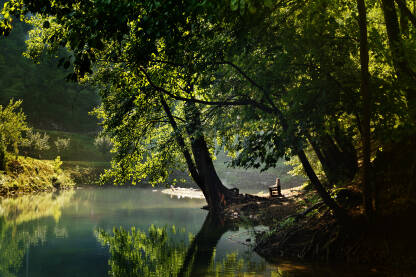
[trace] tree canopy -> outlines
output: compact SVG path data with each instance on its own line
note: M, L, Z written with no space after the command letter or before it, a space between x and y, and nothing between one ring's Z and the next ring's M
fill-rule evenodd
M2 31L7 35L11 27L11 15L24 18L35 27L30 33L28 55L35 59L64 48L70 51L60 62L74 71L68 76L72 80L87 83L99 88L103 103L97 113L102 120L105 132L112 138L117 155L108 174L120 181L148 178L155 182L163 182L171 169L180 164L186 164L192 177L203 191L209 204L222 203L214 210L220 210L229 201L212 163L212 155L218 144L234 157L233 166L270 168L280 159L296 157L319 195L341 221L348 219L348 213L329 193L335 187L354 186L363 192L366 212L370 218L375 210L399 197L404 190L415 194L413 173L416 156L413 149L407 159L398 155L404 147L414 149L416 109L415 92L415 32L414 9L403 0L362 1L206 1L191 0L173 1L43 1L15 0L6 2L3 11ZM386 160L396 161L400 168L386 166ZM318 161L325 174L317 174L318 166L310 161ZM393 186L387 179L396 181Z

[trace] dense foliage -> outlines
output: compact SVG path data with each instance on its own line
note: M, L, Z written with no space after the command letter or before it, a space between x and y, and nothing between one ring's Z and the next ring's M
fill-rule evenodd
M112 171L106 173L118 181L149 179L153 182L162 182L178 164L186 164L192 177L203 191L212 209L220 211L229 199L213 168L212 154L218 144L234 156L233 165L266 169L275 166L280 158L297 157L311 183L325 203L340 221L348 222L348 211L330 195L331 188L348 186L363 192L364 206L368 219L377 211L383 213L382 207L404 197L404 190L414 196L415 138L416 107L415 92L415 10L403 0L311 1L201 1L193 0L171 1L43 1L15 0L7 2L3 11L3 33L7 34L11 27L10 15L25 17L29 11L34 15L27 18L34 27L30 34L28 55L37 60L47 53L57 53L64 47L71 51L61 62L68 67L72 65L71 79L91 84L99 88L103 103L97 113L103 121L104 130L112 139L116 153ZM311 161L319 162L324 174L318 174ZM404 149L411 149L406 159L400 155ZM394 166L387 165L389 160L395 162Z

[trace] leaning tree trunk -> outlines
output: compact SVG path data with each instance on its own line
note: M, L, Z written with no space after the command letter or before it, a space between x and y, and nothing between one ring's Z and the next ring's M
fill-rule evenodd
M404 17L403 20L410 20L414 27L416 27L416 17L410 10L407 6L406 1L407 0L395 0L399 7L401 12L401 16ZM404 31L405 35L409 35L405 32L407 32L406 28L408 28L408 22L404 22L405 25L401 24L403 26L402 30L402 34ZM415 1L413 10L416 10L415 7L416 9Z
M175 139L183 154L187 164L191 176L203 193L211 212L215 214L221 213L227 203L229 191L222 183L217 174L202 131L199 111L194 103L186 103L185 115L188 123L186 129L191 141L191 147L194 159L193 159L187 148L181 132L174 118L168 105L162 96L160 98L161 104L175 133Z
M347 182L353 179L357 171L358 166L357 163L357 155L354 146L339 134L332 138L330 135L326 134L322 136L312 137L310 134L306 133L307 138L318 158L330 183L337 184L340 182Z
M324 187L315 173L304 151L302 150L298 150L297 153L299 159L310 181L320 197L323 201L333 212L338 221L342 223L346 223L349 221L349 217L346 211L338 205L335 201L329 194Z
M299 138L293 134L295 140L293 144L293 150L297 155L312 185L326 206L330 208L334 214L335 218L342 224L349 224L350 218L346 210L339 206L336 201L332 198L321 182L317 176L308 159L303 149L298 147ZM287 121L283 114L279 109L275 108L274 113L277 117L284 131L286 132L290 129Z
M406 1L407 0L402 0L402 5L399 4L400 14L400 26L401 32L407 39L409 36L409 20L406 7L407 6Z
M185 105L185 117L187 122L186 129L191 141L191 145L194 158L198 171L207 189L208 195L207 201L210 211L215 214L221 213L227 203L228 190L222 183L216 172L203 132L200 117L200 113L195 103L187 102Z
M168 105L161 95L160 100L163 108L168 118L170 124L174 131L175 139L183 154L187 164L188 169L193 179L203 193L206 199L209 197L208 192L203 180L198 171L190 153L189 152L184 140L181 132L174 118Z

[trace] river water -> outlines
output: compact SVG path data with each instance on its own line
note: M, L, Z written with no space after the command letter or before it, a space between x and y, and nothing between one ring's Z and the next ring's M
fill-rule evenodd
M146 189L118 188L96 188L35 195L0 200L0 277L19 276L45 277L52 276L90 277L101 276L278 276L379 276L384 274L365 269L338 266L334 268L320 265L308 265L283 261L278 264L270 264L251 250L250 243L251 230L240 226L230 225L208 215L207 211L200 209L204 204L203 200L173 198L160 192Z

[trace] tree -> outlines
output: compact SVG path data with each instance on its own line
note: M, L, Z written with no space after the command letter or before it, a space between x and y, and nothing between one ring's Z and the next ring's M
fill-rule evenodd
M357 0L357 4L359 13L360 39L360 52L361 74L361 82L360 91L362 95L363 101L362 124L363 157L363 173L364 201L366 212L369 218L373 218L374 209L372 201L373 197L374 189L371 184L371 145L370 130L371 108L371 94L369 82L369 58L368 49L367 26L367 19L365 1L363 0Z
M30 130L26 122L26 118L22 110L18 110L18 109L22 103L21 99L17 101L10 100L9 104L5 108L0 104L0 170L5 170L6 160L5 154L7 149L8 148L12 147L15 155L18 155L18 146L23 142L22 135L24 131Z
M228 199L230 192L223 186L216 173L212 161L211 154L206 141L198 109L195 105L182 106L174 101L167 102L161 92L156 91L154 81L140 80L133 69L129 70L128 78L123 78L127 70L113 72L110 67L102 67L101 72L93 77L95 84L101 87L103 102L101 109L96 112L103 121L104 130L116 141L115 148L116 155L113 169L107 172L108 177L115 177L118 182L146 180L152 184L163 183L172 171L178 167L178 162L184 159L191 176L203 192L210 207L220 212ZM184 118L180 117L183 111ZM167 74L165 78L171 78Z
M73 79L89 81L100 87L103 103L100 113L104 121L105 129L114 141L117 154L113 165L117 176L125 178L147 177L148 172L158 172L149 179L163 180L169 168L184 159L191 175L204 192L213 211L220 211L223 206L221 186L210 163L213 137L235 156L233 164L239 166L268 168L274 165L279 158L297 156L317 192L340 220L347 218L347 213L329 194L333 187L346 186L359 177L358 165L365 164L364 189L369 188L368 175L383 149L394 148L402 141L408 143L414 135L412 79L414 51L404 45L413 45L414 29L409 27L403 39L398 28L396 9L393 1L382 1L382 7L369 0L365 8L370 20L365 20L361 2L338 2L322 0L310 2L279 2L231 1L231 9L219 1L201 2L191 0L158 4L151 1L117 1L87 3L75 0L68 3L54 2L22 1L22 5L8 5L5 10L20 16L28 11L39 14L31 19L36 28L31 37L35 56L44 52L54 52L64 45L74 53L63 62L74 67ZM318 178L305 149L312 149L322 165L326 178ZM385 17L386 28L377 24L381 15ZM372 169L372 174L383 174L383 167ZM415 161L403 166L410 172ZM361 50L361 62L356 58Z

